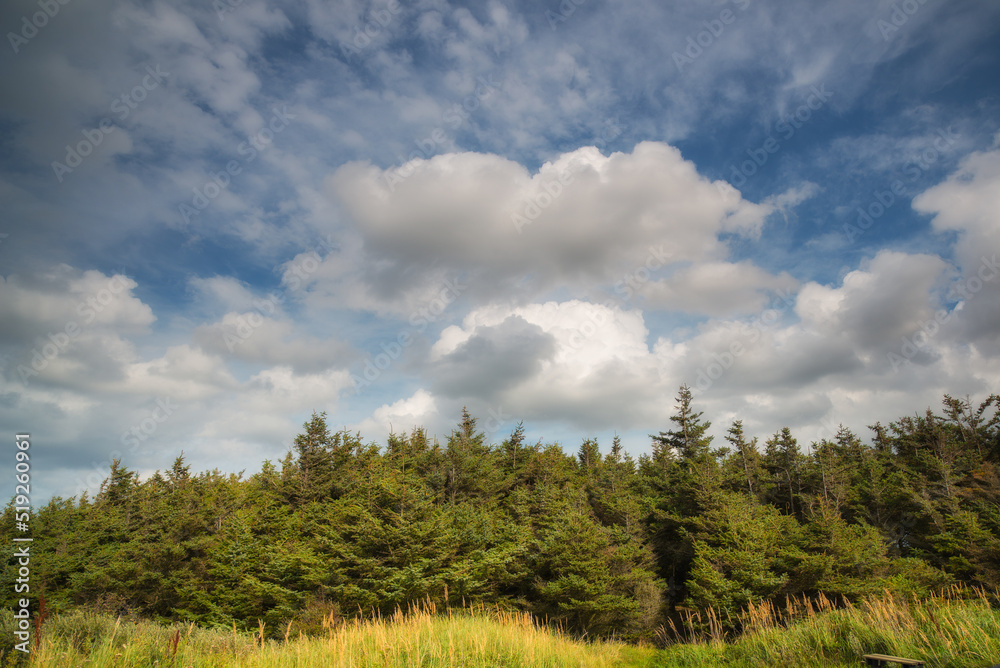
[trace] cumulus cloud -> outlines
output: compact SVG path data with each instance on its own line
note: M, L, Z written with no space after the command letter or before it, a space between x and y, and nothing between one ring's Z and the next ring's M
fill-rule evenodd
M739 416L756 430L842 420L855 427L938 402L939 395L1000 391L1000 281L983 278L997 249L1000 160L996 146L968 156L956 172L915 200L916 212L932 217L932 238L900 201L864 238L873 257L861 262L840 234L817 237L809 226L829 223L914 157L924 157L942 127L962 135L919 174L929 182L970 149L982 148L996 111L982 75L1000 6L988 1L923 7L887 39L876 26L892 7L856 0L798 7L772 2L730 3L736 19L684 68L673 59L723 6L638 0L583 3L551 24L546 13L503 2L405 4L358 53L345 48L385 4L245 1L221 9L206 2L146 3L94 0L69 4L0 68L0 84L11 92L1 113L12 158L0 164L0 191L10 225L0 243L0 420L7 426L38 425L54 488L94 461L105 463L135 425L155 425L126 456L146 473L186 449L196 469L280 456L310 410L331 410L331 421L355 421L374 438L421 423L446 434L464 403L484 419L493 412L574 430L666 427L678 384L708 379L697 400L718 425ZM346 401L353 347L372 350L399 332L400 318L426 335L366 391ZM725 175L774 131L782 147L740 191L711 175ZM109 117L115 127L74 172L57 181L50 166ZM241 170L193 220L183 223L177 207L235 159ZM287 105L295 121L251 161L237 147L266 123L274 106ZM775 125L806 102L814 85L833 95L788 137ZM111 105L144 80L149 66L169 74L123 117ZM21 26L24 4L0 7L3 25ZM148 422L162 400L178 403L169 420ZM332 241L319 253L302 250L317 236ZM287 298L259 307L270 289Z
M445 426L441 421L442 417L439 410L438 401L431 393L424 389L419 389L410 396L399 400L391 404L384 404L374 410L371 416L353 426L354 430L359 431L370 438L383 440L393 433L406 433L416 427L423 427L433 431L437 427L441 428L441 434L445 433Z
M310 371L324 370L334 366L342 365L354 357L351 345L339 340L296 335L296 326L289 320L280 321L263 315L257 311L240 313L232 312L226 314L221 321L208 325L199 326L193 333L193 340L205 350L223 357L230 355L243 361L268 366L289 366L299 373Z
M753 316L736 319L710 319L685 338L681 329L650 342L643 312L573 300L515 307L495 305L472 310L460 325L445 328L431 349L425 373L430 382L425 390L440 406L454 409L459 400L483 410L498 406L515 418L569 424L582 431L612 425L623 430L662 422L670 412L678 385L688 383L707 412L723 420L741 417L756 429L773 430L785 425L810 429L810 437L832 436L841 421L864 434L867 424L883 416L872 414L873 396L886 396L890 404L907 410L906 392L915 393L930 406L952 385L978 391L991 387L976 364L981 355L964 347L941 301L948 264L936 256L884 251L831 287L810 281L793 294L773 295ZM903 346L916 341L912 352Z
M948 265L937 256L908 254L883 250L863 268L847 274L837 289L810 282L800 290L796 310L804 325L816 331L827 331L833 335L846 337L862 350L883 352L898 345L901 338L910 335L929 319L933 320L939 304L934 293Z
M791 292L797 287L798 281L786 272L776 276L768 273L747 261L738 263L708 262L682 268L666 279L659 280L640 288L640 292L648 301L650 306L717 316L755 313L761 311L769 300L767 292L774 291Z
M390 301L427 286L434 269L446 269L469 276L470 294L483 298L514 293L525 299L553 288L614 282L622 272L632 269L648 255L651 239L676 261L719 261L729 254L720 234L756 235L776 205L760 205L744 200L732 186L703 178L676 148L658 142L643 142L630 153L603 154L593 147L578 149L542 165L536 174L501 156L474 153L448 154L384 170L360 162L343 166L329 179L330 193L355 226L364 263L356 269L374 303ZM312 289L320 293L334 289L323 284L324 275L343 276L351 262L342 257L328 257L326 262L339 268L318 272Z
M447 327L431 350L428 372L434 394L455 401L469 401L480 410L501 407L506 413L532 420L559 421L587 427L610 424L632 424L637 419L649 416L657 401L649 396L662 384L656 362L646 344L647 331L640 311L622 311L610 306L573 300L530 305L510 309L498 306L475 310L464 319L462 326ZM497 370L500 380L495 383L485 370Z
M974 152L962 160L958 169L943 182L925 191L913 200L913 208L921 213L933 215L932 224L937 231L955 231L960 234L957 249L965 270L973 273L980 263L982 255L1000 251L1000 162L1000 149L983 152Z
M150 308L132 294L138 283L122 274L106 275L96 270L80 271L67 265L59 265L48 270L25 275L0 276L0 342L15 342L75 327L81 330L88 328L110 329L124 333L146 331L155 320Z
M1000 354L1000 226L1000 149L971 154L962 160L958 170L941 183L929 189L914 199L913 206L918 212L933 215L932 224L937 231L957 233L956 255L961 267L961 276L953 285L951 297L960 302L957 322L952 326L960 328L963 340L979 344L987 354Z

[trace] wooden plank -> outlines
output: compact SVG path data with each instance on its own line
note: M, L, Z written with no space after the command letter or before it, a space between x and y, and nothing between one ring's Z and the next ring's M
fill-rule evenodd
M926 664L923 661L878 654L870 654L863 657L867 664L873 666L882 666L886 663L897 663L904 666L911 666L921 668Z

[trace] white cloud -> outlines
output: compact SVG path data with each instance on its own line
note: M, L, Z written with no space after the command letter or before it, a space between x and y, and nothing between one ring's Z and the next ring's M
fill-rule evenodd
M430 351L425 377L431 381L425 389L446 415L463 402L481 412L499 406L514 419L563 424L580 431L613 427L624 430L663 423L671 412L677 387L684 382L695 388L700 408L716 420L716 433L722 434L729 419L743 418L755 433L770 433L784 425L805 431L803 438L831 437L840 421L865 436L867 424L925 405L936 405L943 392L996 392L997 384L982 367L982 354L966 347L952 322L929 326L941 313L941 280L949 266L938 257L885 251L832 287L809 282L794 295L774 299L749 319L706 321L686 340L662 336L651 344L643 313L574 300L513 307L494 305L472 310L459 326L446 327ZM906 340L918 342L917 355L903 351ZM896 354L901 364L893 364L890 354Z
M134 280L121 274L108 276L96 270L80 271L67 265L60 265L45 271L21 276L11 275L6 278L0 277L0 342L26 341L30 337L43 337L49 334L74 329L85 332L97 328L125 333L145 332L155 319L150 308L131 293L138 286Z
M933 215L932 224L935 230L960 232L957 248L964 269L970 274L976 270L983 255L1000 251L1000 149L983 152L974 152L962 160L958 169L943 182L925 191L913 200L913 208L921 213Z
M972 153L963 160L958 169L943 182L929 189L913 200L913 208L920 212L933 215L932 224L937 231L959 233L955 248L962 275L953 285L951 298L962 301L954 327L960 330L962 340L981 345L983 354L1000 354L1000 226L1000 150Z
M198 327L193 334L193 340L205 350L224 357L229 356L244 361L266 366L289 366L299 373L322 370L345 363L352 355L350 346L342 341L297 335L295 323L287 320L278 320L262 315L261 311L229 312L218 322Z
M433 395L424 389L419 389L409 397L401 399L391 404L385 404L374 410L370 417L351 427L353 431L360 431L369 439L382 442L392 433L407 433L415 427L422 427L432 430L436 427L444 428L438 408L437 401Z
M593 147L576 150L544 164L534 176L517 163L495 155L471 153L439 155L429 160L415 160L399 169L382 170L359 162L342 167L330 179L330 191L355 226L364 255L327 257L329 267L317 273L313 292L330 293L338 289L322 281L327 274L339 280L351 271L367 288L363 291L373 306L399 300L440 280L441 270L467 274L470 294L483 298L512 292L528 298L551 288L613 283L622 272L633 268L647 256L652 241L678 261L722 260L729 252L718 236L725 232L754 236L775 207L748 202L727 184L707 181L675 148L657 142L643 142L631 154L615 153L606 157Z
M668 278L656 281L640 288L640 292L647 300L650 306L718 316L756 313L762 310L769 299L767 291L780 291L786 294L797 287L798 281L786 273L776 276L769 274L748 261L738 263L708 262L680 269Z
M898 345L901 338L912 334L940 308L934 294L947 267L946 263L937 256L908 254L891 251L881 251L864 268L847 273L840 288L832 288L813 283L803 286L799 293L796 311L804 325L815 331L827 331L832 336L844 336L865 351L882 351Z

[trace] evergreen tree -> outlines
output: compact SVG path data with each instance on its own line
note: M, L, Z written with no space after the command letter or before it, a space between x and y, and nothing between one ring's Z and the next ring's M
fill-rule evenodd
M589 438L583 441L578 452L578 457L580 468L586 472L591 472L600 467L602 462L597 441Z
M446 479L445 490L447 499L452 503L479 497L491 497L498 485L498 470L493 461L494 452L485 442L485 434L476 431L477 419L472 417L464 407L459 428L449 436L445 452L446 470Z
M294 494L300 502L316 501L329 496L332 491L335 472L333 467L334 459L333 440L326 423L326 412L313 413L311 419L303 424L304 432L296 437L294 443L297 489Z
M262 619L270 629L319 629L317 611L359 616L424 601L453 605L480 602L530 610L582 634L649 638L676 606L736 614L751 601L823 593L850 599L884 590L921 596L953 582L1000 587L1000 452L998 444L1000 398L992 396L979 404L945 395L942 417L931 411L873 425L871 447L845 428L803 454L788 428L773 434L762 457L737 420L726 434L728 449L713 451L701 415L692 409L690 391L682 386L671 430L654 437L654 455L631 459L616 436L604 458L590 438L571 454L555 443L526 445L522 424L497 448L489 446L466 410L444 449L419 429L390 437L384 448L345 431L330 434L324 414L315 412L279 466L268 461L250 478L213 471L192 474L182 452L170 468L142 479L116 459L95 498L54 499L33 512L32 581L62 610L79 604L107 612L248 629ZM16 532L16 507L10 502L0 515L0 531ZM8 581L16 576L17 560L8 544L2 568ZM0 604L10 605L15 595L10 587L0 592Z
M707 458L712 437L705 434L712 424L701 420L703 412L694 412L692 405L692 394L688 385L682 385L677 396L676 413L669 418L677 426L667 431L662 431L655 435L651 435L653 442L653 459L658 462L665 462L675 458L687 462L698 461Z
M801 467L803 458L796 439L792 435L789 428L784 427L767 440L763 463L771 478L770 498L775 505L794 515L800 515L801 508L798 500L802 491Z
M734 464L736 471L733 475L738 481L736 489L744 491L752 497L760 498L762 492L761 487L761 480L762 466L761 457L757 449L757 438L747 441L744 432L742 420L736 420L729 429L725 438L733 446L734 454L730 461Z

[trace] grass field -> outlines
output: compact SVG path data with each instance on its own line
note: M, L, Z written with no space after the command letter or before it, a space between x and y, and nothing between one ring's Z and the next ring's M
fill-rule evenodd
M144 668L150 666L208 668L238 667L253 668L318 668L474 667L533 666L558 668L646 665L656 652L619 643L586 644L537 625L528 614L501 612L458 613L438 615L422 611L383 619L347 622L331 626L324 636L266 640L266 632L253 635L178 626L168 627L147 622L123 623L109 617L77 612L57 618L45 626L41 646L33 652L31 667Z
M835 610L830 601L788 601L782 608L765 604L749 610L741 619L746 631L738 638L726 640L716 619L695 617L681 632L688 635L685 641L660 650L608 642L584 643L539 626L527 614L485 610L437 614L426 610L387 618L326 625L325 635L268 640L265 628L254 634L126 621L80 611L57 616L44 624L41 645L31 653L32 667L143 668L149 667L192 668L394 668L407 666L489 668L512 666L566 667L641 666L668 668L678 666L779 667L859 666L861 654L875 652L923 659L929 667L984 668L1000 661L1000 617L995 598L983 592L956 589L920 602L887 595ZM5 611L2 622L5 639L11 637L11 612ZM14 665L9 652L2 665Z
M721 637L718 624L712 619L698 620L706 630L692 642L669 647L657 656L654 665L660 667L691 666L724 666L736 668L757 668L762 666L813 667L861 666L861 656L867 653L878 653L922 660L931 668L986 668L1000 662L1000 610L996 608L997 598L982 591L955 588L929 599L919 601L889 595L836 609L828 599L789 601L783 608L765 604L750 609L742 618L746 629L743 635L728 643Z

